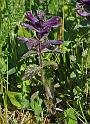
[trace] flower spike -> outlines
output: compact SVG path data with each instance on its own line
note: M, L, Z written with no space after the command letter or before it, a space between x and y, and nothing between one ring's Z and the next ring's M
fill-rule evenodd
M17 37L18 40L24 43L26 43L27 46L29 50L32 50L33 46L34 48L35 46L37 51L37 45L38 47L41 43L41 47L40 49L41 51L46 48L50 45L60 45L64 42L61 40L45 40L45 41L43 40L48 38L46 38L51 30L52 27L57 27L61 25L61 17L57 16L55 16L52 18L46 21L45 20L45 13L42 11L37 11L37 18L33 16L31 12L30 11L26 13L26 18L29 20L21 24L23 26L28 29L33 30L36 32L37 38L38 39L32 38L27 38L21 37Z

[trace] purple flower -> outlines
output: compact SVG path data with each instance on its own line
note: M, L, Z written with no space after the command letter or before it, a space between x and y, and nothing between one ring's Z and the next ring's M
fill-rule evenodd
M61 18L62 17L56 16L52 18L47 21L45 21L45 17L44 19L45 15L43 11L38 11L37 16L37 18L33 16L31 12L27 12L26 15L26 19L27 17L28 21L21 24L23 26L28 29L30 29L36 31L36 33L39 39L43 37L44 35L49 33L50 29L53 27L57 27L62 24L60 24Z
M61 45L63 41L61 40L45 40L44 36L45 37L48 36L49 33L52 27L57 27L61 25L60 20L61 22L61 17L57 16L54 17L46 21L45 20L45 13L42 11L38 11L37 14L37 18L34 16L33 16L31 12L27 12L25 16L26 17L28 21L25 22L21 24L23 26L28 29L36 31L37 38L31 38L17 37L17 41L18 40L24 43L25 42L28 47L29 50L32 50L33 48L34 47L38 52L38 46L40 46L39 50L41 51L46 48L50 45Z
M83 4L90 5L90 0L80 0Z
M78 0L76 6L77 11L78 15L85 17L90 17L90 0Z
M48 27L48 26L52 27L56 27L60 26L60 17L56 16L52 18L45 22L44 22L42 26L44 27Z
M34 24L39 21L38 20L38 19L33 16L31 12L27 12L25 16L26 16L26 18L32 22Z
M35 47L39 45L39 41L37 39L31 38L18 37L17 36L17 40L22 41L20 42L26 43L27 46L30 51L33 47Z
M50 45L61 45L63 42L63 40L47 40L47 41L43 43L41 47L41 51L46 48Z

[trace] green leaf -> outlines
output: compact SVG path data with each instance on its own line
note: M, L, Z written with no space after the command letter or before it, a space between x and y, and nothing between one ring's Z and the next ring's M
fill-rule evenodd
M26 84L25 85L29 86L31 84L30 80L26 80L22 82Z
M44 61L43 63L43 67L48 66L53 66L56 70L58 68L58 64L54 61Z
M64 116L65 114L67 124L77 124L77 120L76 115L73 109L72 108L68 108L64 113Z
M82 54L83 57L86 57L88 53L88 50L87 49L83 51Z
M73 89L74 95L80 96L82 93L82 91L79 86L77 86Z
M3 57L0 57L0 70L4 75L6 72L7 66Z
M72 55L70 55L70 57L71 61L75 62L76 60L76 56Z
M41 121L41 117L36 115L36 118L37 122Z
M8 71L8 75L11 75L15 73L16 71L15 67L13 68Z
M8 96L10 100L13 105L18 107L21 108L21 104L20 103L16 98L16 96L20 95L22 94L18 92L14 92L8 91Z
M32 109L35 110L35 105L34 107L35 101L33 100L31 100L31 104L30 104Z
M35 115L40 115L42 111L42 105L41 107L42 103L42 98L41 100L38 96L37 98L37 101L35 103Z
M21 104L22 102L22 108L26 109L30 108L30 104L29 100L28 100L24 98L23 97Z
M40 107L37 102L35 105L35 115L40 115L42 111L41 105Z
M34 95L36 96L31 96L34 98L31 98L31 107L33 110L36 116L39 116L41 114L42 110L42 101L43 103L42 98L41 100L38 96L38 91L33 94Z
M76 75L73 71L70 75L71 78L75 78L76 76Z
M39 91L36 92L31 95L31 100L33 100L38 97L39 93Z
M87 65L89 69L90 67L90 50L88 51L87 60Z

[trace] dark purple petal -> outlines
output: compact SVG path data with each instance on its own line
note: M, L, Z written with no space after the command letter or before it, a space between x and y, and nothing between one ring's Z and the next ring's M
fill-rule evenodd
M48 40L47 43L53 45L61 45L63 42L63 40Z
M24 42L28 42L29 40L29 38L21 37L17 37L17 40L22 41L24 44Z
M82 0L78 2L77 1L76 7L78 15L85 17L86 17L90 16L90 2L89 4L90 0Z
M82 4L78 3L76 5L78 15L85 17L90 16L90 12L87 10L86 9L87 6L83 6Z
M36 28L35 28L31 25L26 23L22 23L21 25L28 29L34 30L34 31L38 32L40 31Z
M33 38L31 38L26 44L29 50L33 49L31 48L34 47L35 47L39 45L39 41Z
M26 14L26 18L30 19L29 20L29 21L34 28L40 29L42 26L41 25L43 24L44 18L44 12L42 11L38 11L37 16L39 19L39 21L37 18L33 16L31 12L27 12Z
M26 13L26 18L32 22L34 25L36 21L37 23L38 21L38 19L32 15L32 13L30 11Z
M48 33L49 35L50 27L45 27L47 28L42 30L38 32L37 31L37 35L39 38L40 39L47 35Z
M44 12L39 10L38 12L37 10L37 15L40 21L41 19L43 23L44 20L45 18L45 13Z
M46 48L50 45L61 45L63 42L63 40L50 40L46 41L46 42L42 44L41 49L41 51Z
M45 29L40 29L39 27L35 26L35 27L31 25L26 23L22 23L21 25L28 29L35 30L33 31L39 32L37 33L41 35L41 37L45 35L44 34L48 33L50 29L50 27L46 27Z
M78 15L85 17L89 16L89 15L86 11L82 12L81 10L77 10Z
M43 27L49 26L54 27L60 26L61 17L57 16L54 17L43 23Z
M37 47L35 46L39 45L39 41L37 39L31 38L19 37L17 37L17 40L22 41L24 44L25 42L29 50L33 49L31 48L33 47Z
M80 0L81 3L85 4L90 5L90 0Z
M48 43L46 42L44 42L41 46L41 51L46 48L48 47Z
M40 38L41 38L45 35L48 34L51 28L49 26L44 28L45 29L41 28L43 29L37 27L36 25L36 28L31 25L26 23L22 23L21 25L28 29L29 29L33 30L37 32L37 36Z

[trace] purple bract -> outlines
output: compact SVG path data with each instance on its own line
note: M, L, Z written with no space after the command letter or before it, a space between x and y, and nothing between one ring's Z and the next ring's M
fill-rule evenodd
M21 24L23 26L28 29L33 30L36 32L37 38L35 39L36 38L31 38L17 37L18 40L24 42L25 42L29 49L30 51L34 46L37 50L38 49L37 46L39 46L41 43L41 49L39 50L43 50L43 49L48 47L48 45L61 45L63 41L62 40L44 40L44 38L48 39L45 37L48 36L49 33L52 27L55 28L53 27L57 27L61 25L61 17L57 16L54 17L46 21L45 20L45 13L42 11L38 11L37 13L37 17L33 16L31 12L26 12L25 18L26 16L27 20L27 21Z
M46 34L49 33L50 29L53 27L57 27L61 24L60 23L61 18L58 16L52 18L47 21L46 22L44 18L45 16L45 15L43 11L38 11L37 16L37 18L33 16L31 12L27 12L26 15L26 19L27 17L28 21L24 23L22 23L22 26L27 27L25 28L30 29L36 31L37 35L39 39L43 37L45 33Z
M85 17L90 17L90 0L78 0L76 6L77 11L78 15Z
M80 0L81 3L85 4L90 5L90 0Z

